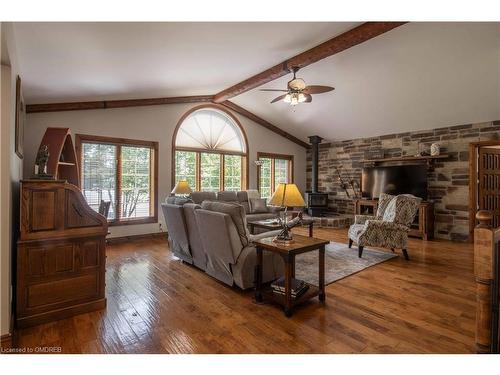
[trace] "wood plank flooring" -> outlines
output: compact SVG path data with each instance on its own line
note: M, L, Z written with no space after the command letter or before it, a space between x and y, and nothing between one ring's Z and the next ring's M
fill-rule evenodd
M197 269L172 258L164 239L143 239L109 246L107 262L107 309L18 331L13 343L18 347L60 346L63 353L470 353L474 351L475 290L473 275L473 249L471 244L410 239L409 248L410 262L405 261L402 256L372 267L327 286L326 306L321 306L315 299L297 309L291 318L286 318L280 309L273 305L254 303L252 291L243 291L225 286ZM339 242L347 242L347 230L319 229L314 231L317 237ZM298 229L300 233L306 234L306 230Z

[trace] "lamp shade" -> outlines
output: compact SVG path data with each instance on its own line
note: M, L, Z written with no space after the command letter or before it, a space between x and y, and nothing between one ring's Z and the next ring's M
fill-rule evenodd
M301 207L305 206L305 202L300 192L295 184L291 183L280 183L271 198L270 203L271 205L289 207Z
M186 180L179 180L176 185L172 191L171 194L189 194L193 191L192 190Z

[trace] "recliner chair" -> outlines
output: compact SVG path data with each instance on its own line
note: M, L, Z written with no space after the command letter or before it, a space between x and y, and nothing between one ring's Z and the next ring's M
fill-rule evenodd
M201 206L197 204L191 203L185 203L183 206L187 229L187 232L191 253L193 260L193 264L197 267L205 271L207 264L207 259L202 240L199 230L198 224L196 218L195 211L201 208Z
M193 259L190 248L186 222L183 206L170 203L163 203L161 205L168 231L168 239L170 246L170 248L174 255L186 262L193 264Z
M234 284L243 289L254 287L254 282L256 259L256 248L251 242L258 238L278 235L279 231L273 231L254 236L248 233L244 208L239 204L235 203L206 201L202 203L202 208L194 211L197 220L200 236L203 240L203 245L207 258L206 273L230 286ZM276 254L269 252L264 252L263 282L271 281L283 275L284 266L281 258Z

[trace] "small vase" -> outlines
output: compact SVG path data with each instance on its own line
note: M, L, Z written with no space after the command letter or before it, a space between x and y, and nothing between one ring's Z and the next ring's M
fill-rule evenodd
M440 155L440 145L437 143L433 143L431 146L430 150L431 156L436 156Z

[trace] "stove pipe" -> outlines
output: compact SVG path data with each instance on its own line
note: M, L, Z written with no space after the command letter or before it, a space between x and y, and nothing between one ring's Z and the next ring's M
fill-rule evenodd
M310 136L308 137L310 141L311 145L312 163L312 174L311 189L312 193L318 193L318 169L319 149L319 145L323 139L316 135L314 136Z

